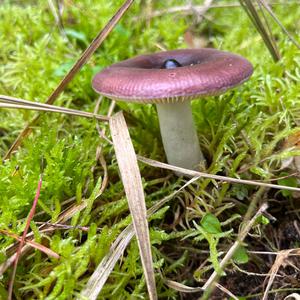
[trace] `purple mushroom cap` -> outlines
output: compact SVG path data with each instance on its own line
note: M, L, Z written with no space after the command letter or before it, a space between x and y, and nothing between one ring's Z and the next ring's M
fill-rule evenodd
M253 68L250 62L244 58L238 55L214 49L205 48L203 49L186 49L167 51L146 55L141 55L112 65L104 69L94 77L92 84L95 91L110 98L130 102L159 103L181 102L194 99L200 96L215 95L220 94L246 81L253 74ZM182 66L172 69L161 69L165 62L170 59L178 62Z

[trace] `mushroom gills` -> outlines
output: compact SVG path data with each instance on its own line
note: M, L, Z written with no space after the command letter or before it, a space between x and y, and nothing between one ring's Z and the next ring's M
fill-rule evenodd
M193 120L190 102L186 101L187 102L181 102L166 104L156 104L158 115L162 139L168 163L175 166L190 169L198 169L200 165L205 165L205 160L200 148L196 129Z

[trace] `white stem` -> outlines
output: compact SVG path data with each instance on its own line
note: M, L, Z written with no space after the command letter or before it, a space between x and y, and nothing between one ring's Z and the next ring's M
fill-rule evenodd
M164 148L167 158L168 163L180 167L191 169L195 169L199 168L199 164L205 165L205 161L201 151L197 134L193 119L190 103L191 102L187 101L186 102L163 104L156 104L157 108L160 127Z

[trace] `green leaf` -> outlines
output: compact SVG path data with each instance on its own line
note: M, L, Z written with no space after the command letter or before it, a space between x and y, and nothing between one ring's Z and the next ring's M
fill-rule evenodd
M248 262L249 260L249 256L248 256L246 248L242 246L240 246L236 251L233 256L233 260L237 263L240 264L244 264Z
M65 32L67 36L76 40L82 42L86 45L88 45L88 41L86 35L82 32L74 30L74 29L67 28L66 27Z
M202 228L208 233L213 234L222 233L221 226L221 224L217 218L212 214L208 213L202 218L201 223Z
M8 294L5 288L1 285L0 286L0 299L7 299Z
M260 216L256 219L256 223L264 225L268 225L270 223L269 219L262 215Z
M268 178L270 174L270 173L263 169L259 167L253 167L249 169L251 170L250 171L255 174L258 175L263 178Z
M153 220L157 220L164 219L162 218L166 215L165 214L168 210L170 206L167 206L162 208L156 212L149 218L151 221Z
M297 181L296 177L289 177L287 178L279 179L278 182L279 185L289 186L293 187L297 187ZM281 190L282 195L285 197L291 196L292 194L292 192L287 190ZM287 172L283 172L278 175L281 177L290 175Z
M244 185L234 185L232 189L232 192L235 197L239 200L243 200L248 197L249 192L248 187L247 187Z

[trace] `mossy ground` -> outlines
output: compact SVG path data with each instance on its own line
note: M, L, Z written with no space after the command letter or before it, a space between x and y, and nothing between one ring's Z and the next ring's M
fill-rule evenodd
M87 64L67 87L54 104L92 112L98 97L91 88L91 77L100 69L114 62L139 54L158 50L157 45L170 49L187 47L184 37L186 31L202 37L207 45L243 55L253 63L255 71L251 79L240 87L222 96L193 102L193 110L202 146L209 163L207 172L248 179L270 180L293 172L288 169L280 170L282 160L300 152L282 150L281 143L291 134L297 132L300 119L300 52L271 20L271 25L283 58L279 63L274 63L260 37L241 8L215 8L210 10L199 25L195 16L187 16L180 13L168 14L154 18L148 23L142 18L146 1L137 1ZM0 228L21 234L33 200L40 171L41 158L45 161L42 192L39 201L37 215L31 225L35 240L44 244L62 256L60 260L51 259L37 251L32 251L20 260L15 281L14 294L16 299L72 299L78 295L120 231L129 222L127 205L113 149L107 141L99 138L95 121L76 117L44 113L32 133L10 159L0 162ZM268 211L278 219L274 224L258 223L252 231L252 236L246 242L245 247L249 252L241 268L249 271L267 273L275 258L251 254L250 250L275 251L299 246L297 232L288 240L285 231L295 221L298 225L297 199L290 193L201 179L187 188L169 203L166 210L150 223L152 247L156 268L159 299L192 299L167 287L160 276L193 286L201 285L216 264L217 251L226 251L235 240L243 217L256 196L259 204L267 200L271 207ZM98 0L65 1L62 18L67 37L60 31L46 1L12 1L2 1L0 8L0 93L43 103L66 72L113 14L123 1ZM115 111L123 109L130 128L130 132L137 154L165 162L155 109L152 105L132 105L118 103ZM147 299L147 294L136 242L132 241L100 294L99 299ZM184 181L168 172L140 164L148 207L183 185ZM34 113L28 111L0 110L0 156L4 155L24 125L33 117ZM230 265L222 283L236 295L248 296L263 291L262 278L238 272L236 266ZM57 221L60 214L73 203L80 203L84 199L90 199L87 208L75 214L69 221L68 225L89 227L88 233L77 229L55 230L48 235L39 233L36 222ZM274 10L287 29L297 37L300 24L300 8L298 4L274 5ZM216 240L213 236L209 246L197 226L209 213L220 220L223 231L229 233L213 247ZM103 194L95 199L93 191L103 176L103 168L95 158L96 149L99 144L108 168L109 182ZM4 250L15 241L3 234L0 238L0 264L11 254ZM153 9L166 9L173 6L186 5L185 1L153 1ZM10 275L8 270L3 276L0 285L0 298L5 299ZM298 284L286 277L283 284L275 283L276 288L297 288ZM106 98L100 105L99 114L106 114L110 101ZM295 276L297 271L291 268L284 273ZM290 178L284 184L295 183ZM283 293L278 292L275 297L281 298ZM250 285L244 286L245 279Z

